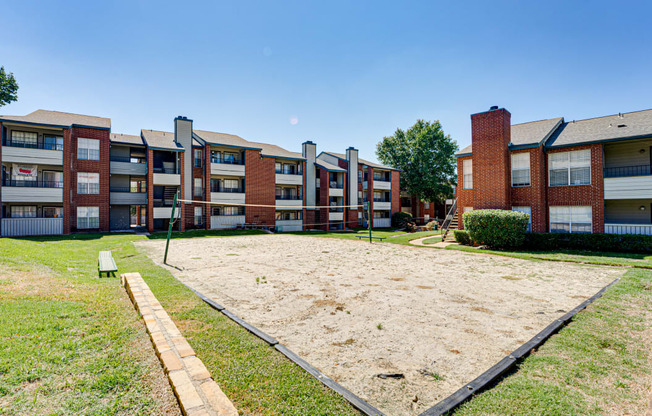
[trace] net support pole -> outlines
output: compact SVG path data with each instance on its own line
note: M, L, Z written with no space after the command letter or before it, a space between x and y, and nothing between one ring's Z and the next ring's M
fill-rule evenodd
M371 205L368 200L367 205L368 225L369 238L369 242L372 243L372 235L371 216Z
M172 228L174 223L175 211L177 203L177 199L178 193L175 193L174 197L173 202L169 224L167 237L163 263L167 265L167 258L169 245L171 236Z

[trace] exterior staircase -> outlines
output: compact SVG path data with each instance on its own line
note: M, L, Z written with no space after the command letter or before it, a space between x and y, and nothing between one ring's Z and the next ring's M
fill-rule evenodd
M443 234L442 237L442 241L446 241L450 230L454 230L458 229L459 224L458 209L457 210L458 201L456 198L448 213L442 225Z
M170 205L170 207L173 203L174 197L178 190L178 187L174 186L165 186L164 189L164 193L163 198L166 205Z

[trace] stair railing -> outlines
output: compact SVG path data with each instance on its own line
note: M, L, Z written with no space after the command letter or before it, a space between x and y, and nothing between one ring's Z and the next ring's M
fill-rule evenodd
M443 233L442 240L443 241L445 240L449 230L450 225L454 217L457 210L458 199L456 198L447 214L442 226Z

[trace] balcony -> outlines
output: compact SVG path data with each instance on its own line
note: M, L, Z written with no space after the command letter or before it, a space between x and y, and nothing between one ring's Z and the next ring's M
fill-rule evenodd
M372 224L374 228L387 228L391 227L391 218L373 218L373 220Z
M239 187L237 188L212 187L211 192L211 201L214 202L226 203L241 204L245 204L245 196L246 196L244 188Z
M300 218L299 220L275 220L275 227L277 232L287 232L302 231L303 222Z
M245 223L245 215L220 215L218 216L210 216L210 222L211 220L210 227L212 229L224 229L235 228L239 225Z
M174 186L180 186L180 177L179 170L175 168L153 168L153 185Z
M134 188L124 187L110 187L110 205L147 205L147 193L143 191L141 192Z
M2 161L6 163L16 163L35 164L52 165L59 166L63 165L63 145L52 143L19 143L7 140L3 146L2 151Z
M373 205L373 209L376 210L391 210L391 202L389 202L383 199L374 199Z
M390 181L378 180L374 180L373 183L373 189L384 190L391 190L391 183Z
M603 172L604 176L604 199L608 200L619 199L631 199L652 198L652 170L649 164L642 165L622 166L605 168Z
M63 203L63 182L57 181L48 181L38 180L34 181L24 180L11 180L7 179L2 182L3 185L1 194L3 202L19 202L42 203Z
M240 159L224 158L219 158L211 157L211 174L215 175L238 176L245 176L245 168L244 161Z
M652 224L619 224L605 223L605 233L610 234L624 234L647 235L652 235Z
M289 209L296 210L301 208L303 204L303 199L302 195L276 195L276 209L282 210Z
M63 234L63 218L3 218L1 221L1 231L0 235L3 237L12 237L36 235L58 235Z
M119 174L141 176L145 176L147 173L147 166L146 162L144 158L134 158L128 157L110 156L110 174Z
M275 177L275 184L294 185L303 185L303 175L301 172L295 173L287 173L287 171L282 174L280 170L276 170Z
M343 221L343 213L341 209L342 208L339 209L334 211L334 209L330 209L329 212L329 221Z

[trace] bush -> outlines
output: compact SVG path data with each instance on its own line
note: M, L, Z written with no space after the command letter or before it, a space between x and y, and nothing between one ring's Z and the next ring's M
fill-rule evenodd
M474 243L485 245L492 248L515 248L523 245L529 219L529 215L524 213L514 211L486 209L488 210L475 210L467 212L463 214L463 221L464 227L468 232Z
M391 221L392 227L397 228L409 228L408 224L409 225L414 225L415 223L413 219L411 214L403 212L395 212L392 216Z
M456 241L460 244L465 245L473 245L471 238L468 232L464 230L453 230L454 237Z
M652 253L652 236L638 235L630 235L608 234L596 233L592 234L586 233L531 233L526 235L524 246L529 250L537 250L546 251L563 249L572 250L606 251L617 252L643 253L646 254Z

